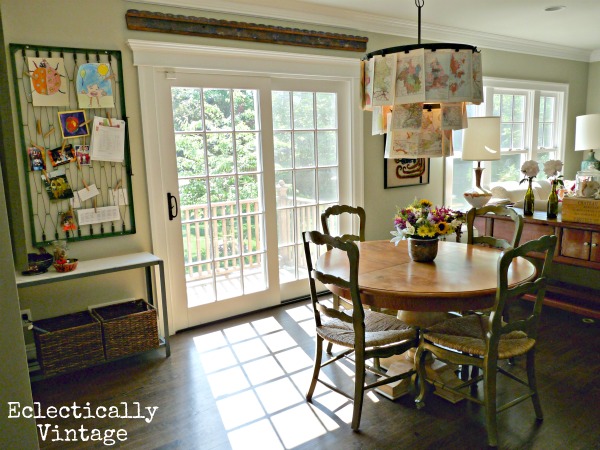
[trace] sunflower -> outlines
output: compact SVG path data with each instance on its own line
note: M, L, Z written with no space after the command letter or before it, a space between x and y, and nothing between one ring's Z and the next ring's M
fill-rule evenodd
M449 224L446 222L440 222L436 224L438 233L442 235L454 232L453 231L453 227Z

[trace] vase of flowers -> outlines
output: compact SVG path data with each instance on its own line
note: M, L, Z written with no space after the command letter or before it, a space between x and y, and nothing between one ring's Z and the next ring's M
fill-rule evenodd
M548 200L547 207L547 219L556 219L558 214L558 197L557 192L559 185L564 187L564 183L562 179L562 175L557 174L562 170L563 164L561 160L549 160L544 163L544 171L551 184L551 189Z
M539 166L537 162L532 160L527 160L529 161L524 162L521 168L521 172L524 174L524 178L520 182L520 184L526 181L528 182L528 188L525 194L524 200L524 204L523 208L525 216L532 216L534 212L534 207L535 199L532 187L532 181L537 175L539 171Z
M394 221L395 231L390 232L394 236L391 241L397 245L400 240L408 238L408 252L412 260L418 262L429 262L434 260L437 255L438 241L441 236L451 234L460 229L464 220L464 213L443 207L434 207L430 201L425 199L415 200L405 208L398 208Z

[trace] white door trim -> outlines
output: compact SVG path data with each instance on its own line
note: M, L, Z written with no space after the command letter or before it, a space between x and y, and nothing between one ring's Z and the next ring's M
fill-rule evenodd
M352 204L363 205L364 194L363 157L363 114L360 108L360 67L358 59L291 53L207 46L136 40L129 40L128 44L133 52L133 61L138 70L141 118L147 182L153 251L157 256L166 258L168 251L167 244L162 237L166 232L164 222L167 212L166 200L161 197L166 190L161 171L160 132L158 124L157 112L160 104L155 87L157 83L180 72L258 76L267 76L273 78L286 77L336 80L350 84L350 102L357 108L351 108L350 145L352 181L350 185ZM187 320L176 319L171 313L169 326L172 332L187 327ZM173 310L172 291L173 280L166 274L165 279L169 311Z

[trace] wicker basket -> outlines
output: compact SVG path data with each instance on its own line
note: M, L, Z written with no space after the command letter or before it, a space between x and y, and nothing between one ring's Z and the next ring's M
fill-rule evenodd
M157 348L159 344L156 309L143 300L136 300L92 309L92 313L100 320L102 326L104 347L106 359L113 359Z
M84 368L101 362L105 360L103 348L101 324L87 311L41 320L34 322L34 336L39 363L44 375L52 375L68 371Z

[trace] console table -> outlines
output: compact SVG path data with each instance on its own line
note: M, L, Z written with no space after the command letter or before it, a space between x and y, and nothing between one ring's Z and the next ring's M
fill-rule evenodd
M170 350L166 293L164 275L164 261L151 253L142 252L137 253L91 260L80 260L76 270L70 272L60 273L55 271L51 268L48 272L42 274L26 276L17 271L15 275L18 288L30 287L93 276L141 268L145 269L147 296L148 303L154 306L154 300L152 278L152 266L158 266L159 272L157 281L160 285L161 295L161 307L160 314L162 318L164 341L166 356L170 357Z
M563 221L560 213L557 219L546 219L546 212L534 212L534 216L524 216L524 222L521 243L538 238L544 235L556 235L558 239L554 260L554 273L559 272L564 265L577 267L582 276L576 277L580 280L598 280L600 265L600 225L596 225ZM545 300L545 304L594 318L600 319L600 290L597 286L589 287L579 284L577 279L567 281L551 280ZM513 223L508 217L490 215L476 218L475 226L480 234L490 235L510 240L514 229ZM532 258L540 260L540 255L531 254ZM523 215L522 209L514 208L519 214Z

